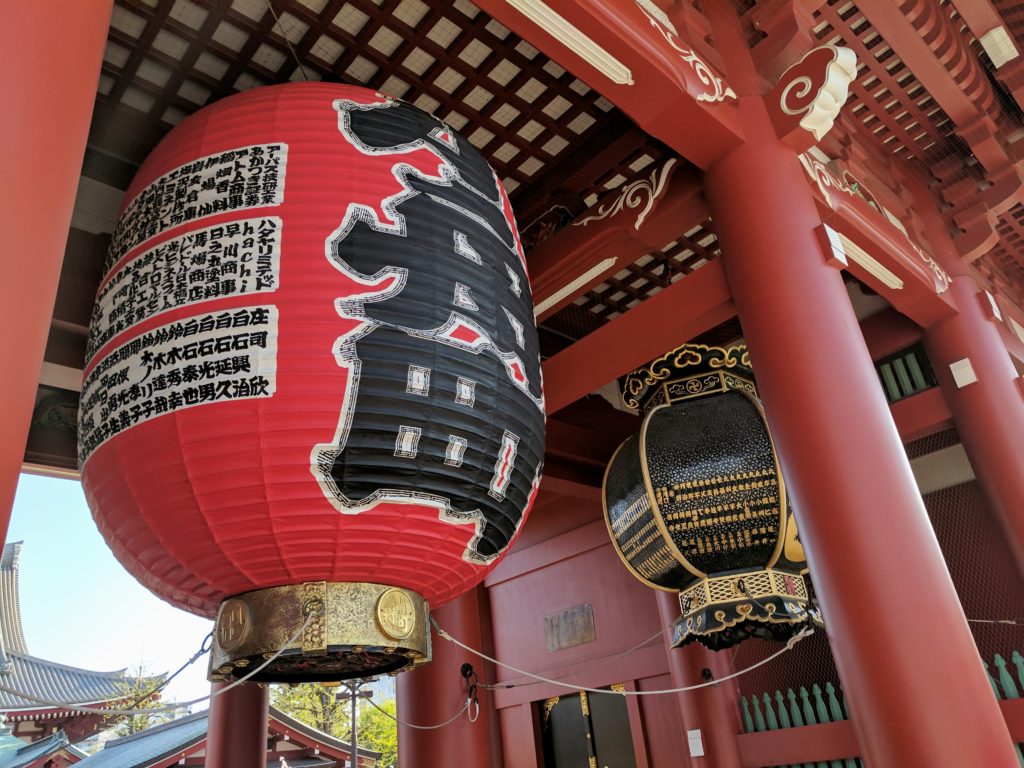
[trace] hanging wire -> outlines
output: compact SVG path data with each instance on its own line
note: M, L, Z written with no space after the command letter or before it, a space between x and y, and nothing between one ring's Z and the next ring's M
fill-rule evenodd
M430 621L439 636L468 652L497 665L538 681L575 691L584 691L589 693L606 694L612 693L624 696L638 696L671 694L695 690L717 685L730 679L736 678L759 667L788 652L800 641L814 633L811 627L806 627L787 641L785 647L758 662L730 675L702 683L678 688L647 691L611 691L603 689L585 687L538 675L497 660L461 642L441 628L432 616Z
M796 644L815 632L811 627L806 627L787 641L785 647L765 658L729 675L701 683L677 688L647 691L610 691L606 689L590 688L535 674L495 659L463 643L439 626L432 616L430 621L439 637L482 659L531 679L530 683L508 683L504 684L470 683L470 694L462 708L452 717L440 724L424 726L407 723L393 716L368 699L369 703L390 719L403 726L419 730L433 730L448 726L469 709L469 722L476 722L479 715L479 702L475 692L476 687L492 690L545 683L571 690L602 694L613 693L624 696L662 695L678 693L710 687L745 674L792 650ZM300 637L313 619L311 615L281 647L261 664L234 682L205 696L190 700L142 709L135 708L139 702L161 690L176 676L210 650L208 645L212 640L212 631L194 655L160 685L144 696L135 700L129 708L105 708L85 706L85 702L57 701L34 696L1 684L0 691L37 704L102 715L127 715L154 714L177 710L211 700L246 682L266 668ZM969 623L1024 626L1024 619L966 619ZM660 636L660 632L641 643L611 658L600 660L592 666L597 667L647 645Z
M417 730L436 730L448 726L469 710L475 702L475 714L470 714L468 720L472 723L476 722L479 715L479 703L472 697L468 697L462 708L453 716L440 724L427 726L408 723L392 715L378 705L371 699L366 699L371 705L391 720L400 725Z
M967 619L967 623L988 624L1019 626L1024 626L1024 619L1001 619L997 620L991 619Z
M198 651L188 660L183 664L173 673L167 677L150 691L138 697L130 704L128 708L136 708L142 701L150 699L162 690L182 672L200 658L211 650L213 637L213 631L211 631L204 639Z
M272 5L271 0L266 0L266 4L268 8L275 20L275 25L278 29L288 48L304 80L308 83L309 79L293 47L275 10Z
M660 629L659 631L646 640L626 650L595 661L590 666L590 668L599 667L625 657L659 639L663 638L664 634ZM508 689L542 684L541 680L533 680L529 682L508 682L499 684L489 683L480 683L479 686L489 690Z
M182 702L169 703L165 705L143 709L128 708L122 709L106 708L83 706L84 702L55 701L33 696L0 684L0 691L43 705L63 708L81 712L105 715L125 715L156 714L169 711L174 711L213 699L244 683L266 668L300 637L314 618L311 614L292 636L273 654L261 664L239 679L205 696Z

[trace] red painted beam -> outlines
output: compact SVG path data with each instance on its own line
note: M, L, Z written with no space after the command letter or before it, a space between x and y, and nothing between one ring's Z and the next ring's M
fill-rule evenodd
M892 48L936 102L946 112L961 131L983 167L990 172L998 170L1009 162L1006 152L991 130L975 130L987 121L993 127L998 114L998 102L975 55L948 21L948 12L941 8L938 0L916 3L913 8L888 0L859 0L858 7L868 21Z
M649 16L638 3L615 0L477 0L476 5L598 91L636 121L644 130L668 144L700 168L707 169L715 160L742 143L734 98L727 89L729 85L692 51L692 46L664 23Z
M567 496L581 499L597 504L601 502L602 496L600 487L583 481L579 479L574 479L564 476L565 473L556 466L552 469L546 461L539 494L548 494L556 496Z
M542 321L603 280L647 253L658 250L710 216L702 195L702 182L696 170L673 158L653 170L650 178L636 182L603 198L570 225L539 245L529 256L530 278L538 320Z
M548 415L553 414L590 392L736 315L720 263L713 261L642 303L612 322L593 332L545 362L543 370Z
M850 720L824 724L737 735L743 768L820 762L860 756L860 750Z
M565 423L555 419L548 419L546 431L546 455L599 467L602 471L625 436L612 431L590 429Z
M228 688L228 683L213 683L214 698L210 699L209 722L206 755L208 768L230 768L242 765L265 766L269 699L269 689L254 683L245 683L220 693L221 689Z
M904 443L942 431L953 426L952 415L941 389L934 387L894 403L890 408L896 427L901 439Z
M1024 313L1011 297L1000 295L997 300L1003 320L999 325L1000 333L1009 353L1020 363L1024 365Z
M1024 741L1024 699L1002 700L999 704L1008 727L1011 736L1015 742L1020 742Z
M865 266L864 260L851 254L846 256L849 271L919 325L925 326L956 313L948 293L949 275L922 249L882 214L857 194L846 180L838 178L831 169L805 153L800 161L814 182L811 187L816 207L823 223L849 240L875 262L877 267ZM828 242L821 242L823 248L827 254L833 248Z
M894 309L888 308L865 319L860 326L872 360L878 360L908 347L922 340L923 329L904 315Z

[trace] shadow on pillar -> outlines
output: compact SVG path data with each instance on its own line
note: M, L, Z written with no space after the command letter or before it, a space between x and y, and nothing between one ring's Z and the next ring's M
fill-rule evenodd
M479 717L472 724L465 714L446 727L433 730L421 730L399 725L399 768L436 768L443 765L456 765L477 768L501 768L502 760L493 701L489 692L479 690ZM461 671L464 664L471 664L479 680L492 679L491 671L485 669L481 659L438 637L436 631L432 636L432 662L413 671L401 673L397 680L398 720L415 725L434 725L445 721L465 705L469 686ZM479 587L431 613L441 628L471 647L486 651L491 646L490 621L485 588Z
M740 768L741 763L737 737L742 731L740 720L737 688L735 682L730 680L717 685L674 695L682 725L683 739L688 745L688 765L694 768ZM698 643L692 643L682 648L671 648L672 624L679 615L678 594L659 591L657 597L660 620L664 629L666 650L673 688L690 686L729 675L729 653L711 651ZM692 742L688 737L695 731L699 731L700 756L693 753L697 751L696 736Z
M266 764L269 702L269 688L251 683L245 683L214 697L210 702L205 767L210 768L264 768ZM215 694L229 684L225 683L213 683L212 690Z

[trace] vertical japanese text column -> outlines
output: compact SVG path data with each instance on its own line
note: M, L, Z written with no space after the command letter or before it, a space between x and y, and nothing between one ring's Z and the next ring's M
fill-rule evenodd
M804 173L794 152L775 141L767 125L751 140L717 162L706 175L707 195L726 273L749 347L761 395L796 513L811 572L865 762L876 768L903 766L1015 766L1017 760L911 471L839 272L827 264L814 232L820 223Z
M7 109L0 125L0 161L4 170L0 194L0 229L3 233L3 279L0 283L0 352L4 373L0 389L0 536L5 536L27 438L94 103L113 0L51 0L47 2L5 3L4 22L0 31L0 71L4 72L3 93Z

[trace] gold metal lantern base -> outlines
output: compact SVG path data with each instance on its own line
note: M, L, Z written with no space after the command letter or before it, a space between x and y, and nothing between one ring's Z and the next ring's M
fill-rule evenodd
M392 673L430 660L429 608L425 600L412 590L371 583L308 582L301 584L263 589L239 595L222 602L216 621L208 677L211 681L238 679L259 666L283 648L279 656L250 679L257 682L287 682L334 681Z
M673 648L695 641L713 650L731 647L749 636L784 641L806 626L822 624L820 613L810 600L803 574L768 568L756 570L738 571L728 575L706 578L678 593L682 616L673 623Z

